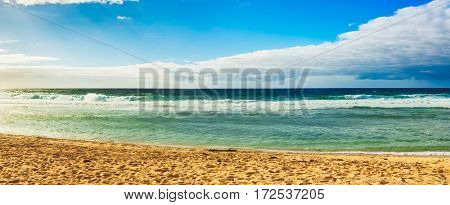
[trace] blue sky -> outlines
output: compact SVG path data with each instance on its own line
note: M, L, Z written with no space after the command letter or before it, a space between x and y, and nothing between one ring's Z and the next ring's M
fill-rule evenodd
M381 17L395 16L397 10L407 7L419 7L430 2L423 0L408 1L402 0L347 0L343 1L325 0L304 1L254 0L241 1L237 0L167 0L163 1L153 0L128 1L114 0L108 3L99 3L94 0L82 0L78 3L51 4L45 0L3 0L0 10L0 43L0 48L9 54L20 54L32 57L43 57L42 61L32 62L32 66L40 65L61 66L94 69L99 67L124 66L145 63L140 60L75 34L53 24L23 12L22 9L128 52L152 62L157 61L172 62L178 64L194 64L198 62L205 62L209 65L213 60L244 54L249 56L262 50L274 50L274 56L281 55L279 50L341 41L340 35L348 32L360 30L359 26ZM417 79L408 74L423 73L422 65L409 62L407 57L404 63L411 71L404 69L392 71L384 66L353 76L353 80L405 80L404 86L414 86L414 82L406 82ZM438 76L448 76L448 51L440 47L432 49L441 51L435 57L441 61L435 66L440 67ZM437 78L433 85L433 77L428 76L425 82L416 82L418 86L446 86L447 78L441 79ZM30 62L14 62L14 66L20 65L29 66ZM430 41L442 41L446 45L448 38L430 39ZM425 33L415 38L426 38L432 34ZM422 25L410 26L412 32ZM443 9L443 15L449 9L447 4ZM319 71L326 76L335 75ZM9 65L8 60L0 65ZM354 82L355 86L359 86L361 82Z

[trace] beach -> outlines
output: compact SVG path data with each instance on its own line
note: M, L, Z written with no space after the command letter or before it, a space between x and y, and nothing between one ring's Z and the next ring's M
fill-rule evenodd
M337 184L424 184L450 184L450 156L432 156L377 154L321 153L303 153L268 151L223 149L189 148L182 148L75 140L55 139L41 137L0 134L0 184L43 184L47 185L60 184L137 184L170 185L193 184L213 185L246 184L262 184L271 185L280 184L299 185L314 184L318 185Z

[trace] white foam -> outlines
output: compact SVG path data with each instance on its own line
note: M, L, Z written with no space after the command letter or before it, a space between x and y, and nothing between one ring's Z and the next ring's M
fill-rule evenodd
M152 112L167 112L171 113L192 112L220 112L243 113L288 113L307 110L330 109L341 109L361 107L372 108L450 108L450 99L425 99L376 99L354 100L312 100L298 101L259 101L237 100L192 100L170 101L147 101L145 104L145 110Z
M344 95L344 98L347 99L368 99L374 97L373 95L359 94L357 95Z
M309 109L337 108L367 107L374 108L450 108L450 99L423 98L410 98L406 99L372 99L350 100L309 100L305 101Z
M246 113L277 112L288 112L309 109L313 110L320 109L337 109L361 107L374 108L450 108L450 98L440 97L432 97L428 95L411 95L407 98L371 98L367 95L354 95L348 99L332 100L306 100L270 101L244 100L232 100L228 99L216 100L174 100L154 101L148 100L142 103L146 111L169 112L236 112ZM37 106L49 106L53 105L62 106L96 106L120 109L138 109L139 103L139 96L107 96L102 94L90 93L83 95L41 94L35 93L4 93L0 92L0 104L12 104L16 105L23 104Z
M105 102L108 98L107 96L99 94L91 93L86 94L83 98L85 100L83 101L92 102Z
M375 151L301 151L289 150L267 149L258 149L256 150L267 152L278 152L291 153L312 154L334 154L355 155L385 155L406 156L446 156L446 157L450 156L450 152L446 151L430 151L408 152L397 152ZM251 148L247 148L248 150L252 150Z

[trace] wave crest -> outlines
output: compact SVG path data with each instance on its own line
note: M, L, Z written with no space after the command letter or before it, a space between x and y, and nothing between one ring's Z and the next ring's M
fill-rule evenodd
M289 111L303 109L332 109L361 107L374 108L450 108L450 98L449 94L417 94L399 95L387 97L363 94L353 95L344 95L336 96L332 98L298 100L300 99L276 100L233 99L183 99L175 100L171 99L157 100L150 96L144 98L136 95L116 96L94 93L88 93L84 95L69 95L49 93L16 93L0 92L0 104L18 104L45 105L53 104L60 105L80 105L103 106L120 109L136 109L138 105L139 100L143 99L144 106L156 109L167 108L176 108L178 112L189 111L193 110L216 111L220 112L242 110L253 112L258 112L264 109L269 109L273 111L278 111L285 110Z

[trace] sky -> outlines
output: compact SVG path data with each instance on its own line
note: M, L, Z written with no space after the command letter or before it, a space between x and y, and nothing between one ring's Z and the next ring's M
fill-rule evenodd
M450 0L369 0L365 1L355 0L336 1L332 0L253 0L36 0L0 0L0 88L64 88L71 87L134 88L138 86L139 68L150 68L162 73L166 68L173 72L184 67L197 72L207 69L259 69L263 78L253 77L256 88L258 79L271 79L269 69L280 69L286 72L291 69L310 69L311 73L306 80L306 87L450 87ZM171 87L176 84L184 88L198 87L200 81L213 81L208 78L188 81L173 74L171 79L158 79L158 87ZM234 87L242 87L243 77L232 78ZM225 73L218 71L220 80L225 81ZM224 81L210 86L227 87ZM296 76L287 75L283 78L296 81ZM277 87L287 87L273 83Z

